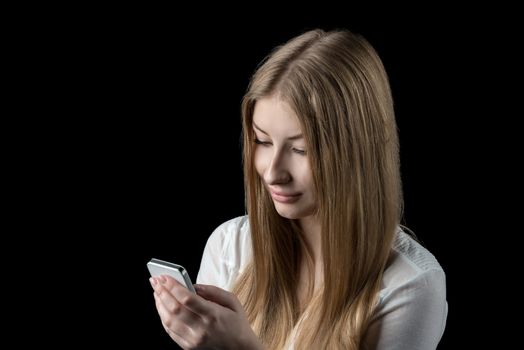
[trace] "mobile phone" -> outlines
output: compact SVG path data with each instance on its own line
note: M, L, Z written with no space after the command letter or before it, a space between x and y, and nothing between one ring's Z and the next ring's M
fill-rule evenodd
M190 278L186 270L183 266L169 262L158 259L152 258L147 264L148 269L150 273L153 277L161 275L168 275L174 278L188 289L194 293L196 293Z

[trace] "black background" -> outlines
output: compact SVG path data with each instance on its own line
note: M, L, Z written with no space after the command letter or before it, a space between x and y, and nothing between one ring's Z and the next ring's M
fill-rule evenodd
M251 75L260 61L276 46L309 29L348 29L363 35L376 48L389 74L400 136L406 223L438 259L447 275L449 313L446 330L438 349L449 349L475 341L493 304L479 309L480 290L498 280L477 243L497 228L489 219L494 214L485 204L495 191L490 184L496 180L485 173L485 163L498 166L493 144L499 128L496 123L484 123L481 115L492 113L490 102L502 85L494 80L504 65L494 61L504 45L482 18L451 11L421 11L415 16L380 18L376 12L332 8L325 12L312 8L305 14L260 13L256 16L214 16L158 9L125 8L95 11L87 17L81 10L57 20L44 21L45 30L28 31L29 56L38 54L39 60L28 59L26 68L34 82L33 88L43 93L34 103L48 114L29 125L30 132L44 134L45 146L30 149L39 178L28 187L38 194L32 205L40 208L37 223L47 233L33 241L35 248L48 259L49 285L55 285L50 310L66 309L58 332L71 339L70 346L85 342L123 346L145 343L147 349L177 348L162 328L155 310L146 263L152 256L184 265L195 281L206 239L220 223L244 213L244 203L240 137L240 102Z

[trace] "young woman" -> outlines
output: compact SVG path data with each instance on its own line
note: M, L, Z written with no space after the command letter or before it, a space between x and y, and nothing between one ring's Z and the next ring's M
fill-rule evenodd
M233 219L219 226L208 240L198 276L197 295L193 294L167 276L151 279L158 312L168 334L184 349L207 348L240 349L435 349L444 331L447 314L445 275L434 256L403 231L399 225L402 209L397 132L388 78L378 55L366 40L347 31L326 32L315 30L302 34L276 49L255 72L242 104L245 185L248 215Z

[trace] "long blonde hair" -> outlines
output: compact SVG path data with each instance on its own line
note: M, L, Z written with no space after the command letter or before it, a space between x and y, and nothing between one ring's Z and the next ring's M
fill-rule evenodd
M397 133L392 100L387 74L377 53L364 38L346 31L331 31L314 30L305 33L276 48L262 63L253 76L242 103L244 172L246 196L252 239L253 259L235 284L234 292L243 303L252 326L264 344L271 349L279 349L289 345L291 333L300 320L293 342L296 349L358 349L374 312L385 266L402 210L402 200ZM300 309L297 295L300 267L305 262L312 278L311 257L297 223L278 215L253 162L255 141L251 122L256 101L274 94L288 103L297 115L305 138L318 200L318 216L321 220L323 285L314 296L309 288L309 301L305 310Z

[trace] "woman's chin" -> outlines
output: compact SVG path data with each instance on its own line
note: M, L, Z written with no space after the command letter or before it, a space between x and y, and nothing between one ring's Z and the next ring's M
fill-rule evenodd
M293 220L294 219L299 219L304 216L299 214L301 214L300 212L293 208L283 208L281 204L276 203L275 208L278 214L283 217L289 219Z

